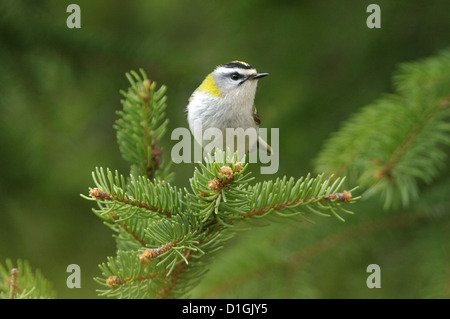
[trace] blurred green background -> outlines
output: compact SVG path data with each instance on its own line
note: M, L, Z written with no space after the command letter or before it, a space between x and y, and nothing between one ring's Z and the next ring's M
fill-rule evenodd
M100 275L97 265L116 252L111 231L90 211L94 204L81 198L93 184L91 174L96 166L108 167L127 174L130 169L119 153L113 126L121 97L119 90L127 88L126 72L143 68L154 82L167 85L169 128L186 127L185 108L190 94L216 65L237 59L249 62L260 72L269 72L270 76L259 82L256 100L263 127L280 127L280 168L276 176L302 176L313 170L313 162L325 140L354 112L386 93L392 92L391 77L397 64L433 55L450 45L450 3L446 0L427 1L423 0L371 1L358 0L260 1L184 1L180 0L158 1L33 1L1 0L0 8L0 260L24 258L52 282L59 298L95 298L97 285L91 278ZM305 223L279 223L238 234L220 254L193 296L204 298L398 298L449 297L450 273L448 261L449 219L438 222L411 214L391 215L376 202L363 202L350 208L356 212L343 223L335 219L316 219L317 225ZM73 263L81 266L82 289L69 289L66 285L66 266ZM381 266L382 289L368 289L366 266L374 263ZM66 28L67 7L71 2L81 6L81 29ZM381 29L368 29L366 6L376 2L381 8ZM173 184L186 187L194 165L173 165L176 176ZM165 159L169 160L172 143L169 133L164 141ZM258 179L276 178L255 174Z

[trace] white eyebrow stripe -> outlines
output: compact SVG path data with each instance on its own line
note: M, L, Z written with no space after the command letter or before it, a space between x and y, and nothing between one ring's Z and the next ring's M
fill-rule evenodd
M253 75L257 73L255 69L248 69L238 68L236 67L234 68L218 67L216 70L218 73L228 75L236 72L240 74L251 75Z

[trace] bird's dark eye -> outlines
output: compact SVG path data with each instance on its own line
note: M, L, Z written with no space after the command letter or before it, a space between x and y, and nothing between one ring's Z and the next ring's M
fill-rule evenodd
M231 74L231 79L235 81L239 80L241 77L242 76L238 73L236 72Z

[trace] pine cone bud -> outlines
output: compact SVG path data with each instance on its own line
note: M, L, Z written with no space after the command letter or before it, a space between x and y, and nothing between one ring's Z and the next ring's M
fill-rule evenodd
M222 188L222 185L218 179L214 178L214 179L208 182L208 189L216 191Z
M226 184L230 183L233 178L233 176L234 174L232 169L228 166L224 166L219 169L219 174L221 177L225 177L225 182Z
M147 267L148 265L147 261L153 258L153 251L150 249L146 249L140 256L139 254L139 259L144 267Z
M149 100L149 95L147 93L143 92L139 92L138 95L145 101Z
M235 165L234 166L235 172L239 172L241 171L243 167L243 163L241 162L237 162L233 164Z
M111 276L107 278L106 283L110 288L112 288L120 283L120 281L118 277L116 276Z
M147 79L142 82L143 86L146 91L150 91L151 89L151 83L149 79Z

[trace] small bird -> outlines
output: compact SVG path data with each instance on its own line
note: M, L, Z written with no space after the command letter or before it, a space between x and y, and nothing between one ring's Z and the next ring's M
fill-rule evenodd
M226 129L231 128L236 129L241 127L244 131L250 128L255 129L256 132L254 142L248 135L243 137L246 139L245 152L252 151L257 143L259 146L260 150L265 150L269 155L272 152L271 147L260 137L258 132L260 121L254 102L258 79L267 76L269 73L257 73L256 69L251 65L245 62L239 61L233 61L217 66L212 73L208 74L201 84L192 94L187 105L188 121L190 129L198 143L205 147L208 142L226 151ZM204 131L210 128L217 128L222 132L223 140L216 140L212 142L211 136L205 136ZM199 131L198 121L201 120L201 131ZM239 139L239 133L234 136L235 141ZM234 152L237 148L235 142L234 144Z

